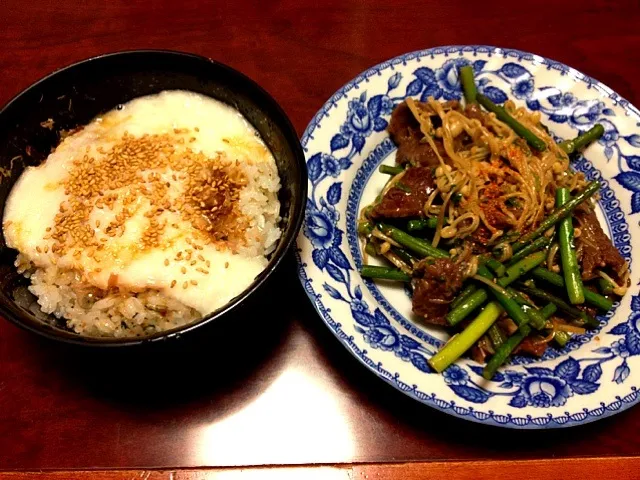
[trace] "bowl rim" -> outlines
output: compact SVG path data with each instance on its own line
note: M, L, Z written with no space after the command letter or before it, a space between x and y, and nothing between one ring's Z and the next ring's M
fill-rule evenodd
M4 304L0 302L0 316L17 326L47 339L72 345L87 347L126 347L159 343L177 339L215 321L219 321L233 311L237 310L250 296L260 289L279 267L295 242L304 219L307 193L307 170L305 156L300 139L289 117L277 100L263 87L246 74L226 64L206 56L183 51L167 49L125 49L93 56L59 67L32 83L12 97L0 109L0 117L22 98L52 78L62 73L84 65L115 57L142 55L152 55L178 59L187 59L212 65L225 71L239 80L264 101L267 107L276 114L268 116L280 126L299 168L299 185L298 200L294 204L294 215L290 217L287 230L288 235L283 238L279 253L271 258L268 264L249 286L223 306L199 320L189 324L143 337L96 337L86 336L47 325L49 329L40 329L15 317Z

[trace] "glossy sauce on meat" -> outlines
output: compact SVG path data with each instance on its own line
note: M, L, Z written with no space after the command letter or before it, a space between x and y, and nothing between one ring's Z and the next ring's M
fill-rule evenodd
M438 325L448 325L445 317L449 310L449 305L461 287L464 276L464 267L447 258L434 259L428 258L415 265L414 271L412 308L414 313L422 318L428 323Z
M612 243L610 238L605 234L596 216L595 211L589 209L588 211L584 210L576 211L575 216L577 223L581 231L580 235L576 240L576 245L581 251L582 276L583 280L591 280L599 277L596 270L605 269L615 278L619 277L618 272L621 272L625 266L625 261L618 251Z
M413 115L406 103L402 102L394 110L388 127L388 131L393 141L398 147L396 158L396 162L401 165L409 163L412 165L431 166L435 167L439 165L439 159L429 143L422 140L424 136L420 129L420 125ZM446 155L441 140L434 138L434 141L443 159Z
M408 169L399 181L397 186L390 188L380 201L374 208L371 214L373 217L392 218L401 218L422 216L423 212L423 208L429 196L434 191L434 182L430 167L414 167Z

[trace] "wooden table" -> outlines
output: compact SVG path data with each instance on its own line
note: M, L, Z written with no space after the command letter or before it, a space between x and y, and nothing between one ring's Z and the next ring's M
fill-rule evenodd
M640 463L640 408L586 426L554 431L506 431L457 420L416 403L378 380L350 357L323 325L300 288L291 258L263 295L266 308L280 308L278 319L265 322L265 305L254 309L227 330L156 355L96 355L48 343L0 321L0 468L7 478L176 478L183 479L252 477L265 478L440 478L535 478L574 478L606 475L632 479ZM112 0L100 2L0 0L0 104L54 69L89 56L122 49L164 48L188 51L218 59L246 73L272 93L288 113L300 134L321 104L346 81L373 64L407 51L448 44L490 44L527 50L562 61L606 83L637 106L640 102L636 78L640 78L640 8L637 1L609 1L469 2L462 0L330 1L220 1ZM280 465L276 471L259 466Z

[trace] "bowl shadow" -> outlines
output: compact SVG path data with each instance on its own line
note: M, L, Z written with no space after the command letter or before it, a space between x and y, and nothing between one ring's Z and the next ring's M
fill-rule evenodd
M270 305L277 294L277 288L291 272L292 259L286 257L284 263L260 289L213 325L199 329L198 334L172 338L166 341L115 349L98 349L75 345L62 344L34 337L34 351L39 351L39 362L48 366L54 374L64 375L68 388L83 390L86 395L111 403L118 408L132 411L173 409L200 402L214 402L218 399L224 399L226 414L239 410L262 392L280 372L284 363L283 358L291 328L294 307L282 302L276 315L265 316L265 305Z

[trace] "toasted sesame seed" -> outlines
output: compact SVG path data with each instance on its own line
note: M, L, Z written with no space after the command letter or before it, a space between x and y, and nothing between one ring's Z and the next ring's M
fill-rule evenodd
M187 272L187 271L186 267L182 266L181 268L181 272L182 274L186 274Z
M190 279L190 283L195 286L199 284L198 283L197 281L192 279L191 281Z
M192 266L196 265L197 262L194 260L193 259L190 263L190 266Z
M164 265L167 266L169 266L170 262L169 259L165 259L164 261Z
M173 280L172 281L170 287L170 288L174 288L176 284L177 283L175 279Z
M186 289L188 286L189 284L186 280L183 284L183 289Z
M229 262L225 262L224 267L225 265L225 269L229 267Z
M237 206L238 193L247 183L241 172L233 169L234 164L221 154L212 160L201 152L195 152L187 148L175 151L176 139L169 134L133 136L126 131L121 140L111 148L98 150L99 156L95 157L88 155L75 159L63 187L68 199L59 208L53 227L46 228L56 245L55 252L63 253L76 247L82 250L92 245L99 250L109 238L124 235L126 221L134 214L128 206L133 206L139 197L146 197L150 203L149 214L150 223L143 235L142 243L146 247L157 247L166 226L155 219L165 211L176 213L204 235L198 240L207 244L223 242L243 242L247 220L240 215ZM115 210L117 203L123 207L104 230L106 238L98 240L95 231L90 228L89 219L93 208ZM172 179L184 181L185 195L175 199L167 196L171 184L162 178L158 172L170 168ZM197 250L204 249L190 238L186 239ZM126 187L127 192L123 197L114 192ZM186 133L189 129L175 129L179 133ZM170 226L179 230L179 224L174 222ZM96 219L95 227L100 229L100 221Z

